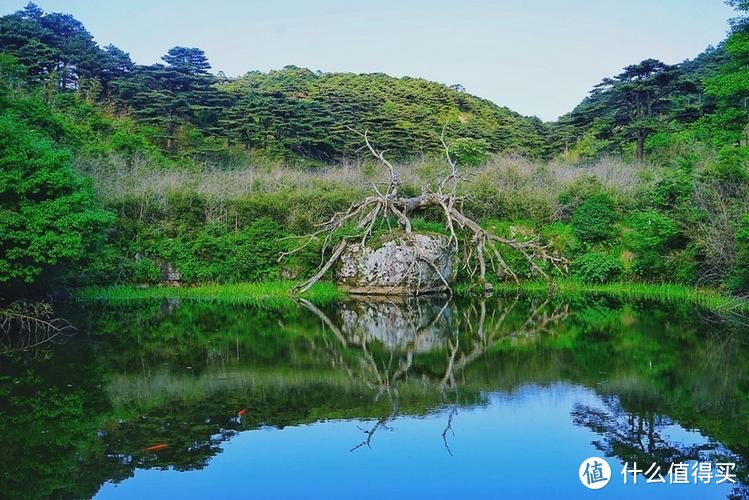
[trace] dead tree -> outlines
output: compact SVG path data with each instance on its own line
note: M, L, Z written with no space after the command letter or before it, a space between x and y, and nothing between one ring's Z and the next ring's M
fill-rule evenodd
M365 244L379 222L387 224L390 231L389 219L394 216L399 228L404 231L406 239L413 234L411 218L417 213L432 208L438 209L444 215L444 223L449 235L448 245L455 254L462 248L462 265L464 270L488 292L493 288L486 278L489 266L496 275L511 278L518 282L517 273L507 264L500 251L501 247L509 248L519 253L528 263L534 275L548 277L542 266L549 265L563 272L567 271L568 261L551 251L548 244L541 243L538 238L523 240L498 236L487 231L464 213L464 202L466 197L458 194L457 186L462 178L456 161L451 157L449 148L445 140L445 127L442 129L441 142L449 171L435 183L437 189L425 186L420 195L412 197L400 196L401 180L395 168L385 156L386 151L379 150L371 143L368 132L352 131L362 137L365 149L384 167L388 175L388 181L384 190L372 183L373 194L352 204L345 212L338 212L328 220L316 226L316 231L301 238L302 242L294 249L281 255L279 260L302 249L319 238L323 239L323 257L334 241L336 231L351 224L355 229L355 234L342 237L334 246L329 257L324 259L314 276L294 288L294 292L302 293L308 290L332 268L352 241ZM442 275L434 262L421 254L420 258L435 270L449 291L449 276Z
M29 351L35 348L48 343L63 343L75 332L75 328L65 319L54 317L52 307L45 303L34 303L28 304L16 302L4 309L0 309L0 352Z

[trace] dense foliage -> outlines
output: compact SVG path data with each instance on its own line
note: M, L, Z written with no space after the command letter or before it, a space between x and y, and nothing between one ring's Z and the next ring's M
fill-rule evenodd
M93 242L92 238L101 228L114 221L113 214L96 208L94 194L90 180L83 178L71 169L69 152L55 148L51 143L26 127L13 114L2 114L0 118L0 283L33 282L52 267L77 261L83 258Z
M438 151L440 132L444 121L452 119L449 136L465 140L481 141L489 151L513 152L534 156L545 155L544 125L538 119L529 119L488 102L446 86L414 78L397 79L383 74L360 75L336 73L316 73L303 68L287 67L267 74L254 72L218 87L232 96L232 104L222 122L227 134L250 147L259 147L270 150L277 148L303 156L329 160L354 156L361 146L361 138L346 127L371 131L373 140L381 147L403 157Z
M524 117L466 93L461 87L381 74L322 73L292 66L266 73L252 71L235 80L211 73L210 63L200 48L175 47L162 57L163 64L137 65L119 47L99 47L82 24L69 15L47 13L32 4L0 19L0 120L3 144L2 229L0 281L42 281L64 276L76 283L159 282L170 268L178 271L182 282L257 280L305 275L319 263L318 242L294 259L279 263L276 257L298 236L364 194L378 171L360 156L361 139L347 127L369 130L373 141L400 163L404 193L416 195L446 167L437 156L443 124L454 157L469 173L460 189L467 197L466 212L509 238L539 233L572 262L572 272L588 282L623 279L712 285L744 293L749 290L746 217L749 212L749 108L749 30L745 16L734 19L728 39L691 60L672 66L650 58L627 67L618 75L604 79L578 107L554 124ZM510 253L504 257L530 278L523 261ZM118 215L115 224L96 204ZM94 177L93 188L80 174ZM746 4L732 2L743 13ZM62 266L74 260L84 265Z

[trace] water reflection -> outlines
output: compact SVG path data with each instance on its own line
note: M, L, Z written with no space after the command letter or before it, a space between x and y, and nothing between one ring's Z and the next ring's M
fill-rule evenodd
M595 446L607 456L617 456L624 462L644 464L657 463L666 471L672 463L708 460L716 453L725 456L727 451L717 443L697 438L690 439L687 431L675 439L668 436L671 431L678 430L678 423L667 416L645 409L640 412L633 412L625 409L619 399L613 396L605 396L603 400L605 405L602 409L583 404L576 404L571 414L574 423L591 429L603 438L594 442Z
M55 317L52 307L48 304L42 302L34 303L25 303L15 302L6 308L0 309L0 353L24 352L36 350L48 343L63 343L75 333L75 328L65 318Z
M415 375L423 380L428 380L441 390L456 388L466 367L480 358L485 351L500 341L515 341L550 333L568 314L568 304L550 305L549 301L524 303L521 314L517 314L511 325L507 317L516 310L520 299L494 299L487 314L487 300L458 305L445 297L433 297L370 300L360 299L348 300L335 309L335 321L307 300L300 300L302 305L317 316L333 333L339 345L328 344L330 354L337 354L339 363L344 363L344 357L337 351L341 348L354 347L359 350L358 363L358 375L371 386L377 387L380 393L395 391L399 382L408 381L410 375ZM414 359L421 355L429 358L429 371L414 367ZM354 375L356 370L347 366L349 374ZM385 352L387 356L377 356L378 350ZM523 321L517 322L519 315L524 315Z
M519 430L503 437L503 445L518 451L532 443L534 456L565 457L561 443L569 436L583 454L601 453L616 460L660 463L726 457L739 464L738 476L746 483L749 440L749 351L743 326L704 321L687 308L665 308L648 304L618 304L599 299L570 302L503 297L467 303L434 297L424 300L350 302L319 308L303 300L300 306L277 310L176 302L133 304L121 307L74 305L65 313L82 333L40 358L21 353L5 353L0 370L0 460L13 466L0 471L0 480L11 497L61 496L90 497L106 482L119 484L142 470L200 471L217 467L216 460L239 435L257 429L310 429L298 438L308 447L322 447L311 427L330 421L341 434L349 422L360 435L348 434L335 460L368 460L374 469L387 467L394 440L413 444L415 424L431 430L416 443L423 468L449 457L451 468L469 467L469 455L491 452L472 436L475 417L489 411L500 419L480 428L488 440L510 424ZM565 396L545 402L544 410L563 419L548 430L536 410L527 409L517 401L542 399L559 391ZM532 436L553 430L555 438L539 441ZM509 394L511 405L496 395Z

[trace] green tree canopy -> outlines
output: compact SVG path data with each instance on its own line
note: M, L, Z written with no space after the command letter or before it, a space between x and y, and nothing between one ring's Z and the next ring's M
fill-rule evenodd
M196 48L191 48L176 46L169 50L161 59L171 67L183 70L192 75L201 74L207 74L211 67L203 50Z
M70 154L66 151L55 148L52 143L30 129L12 114L4 114L0 119L0 285L18 282L33 283L53 267L81 259L99 232L114 219L113 214L97 208L91 184L75 173L70 164Z
M669 99L675 91L679 75L678 68L654 59L648 59L639 63L625 67L623 72L612 78L607 78L594 87L593 94L606 93L605 103L606 109L614 123L620 130L634 139L636 143L636 158L641 162L644 157L644 145L648 135L659 128L658 118L668 107Z

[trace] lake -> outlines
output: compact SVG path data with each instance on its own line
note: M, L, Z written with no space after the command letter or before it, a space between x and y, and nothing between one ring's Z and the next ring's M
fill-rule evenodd
M0 474L3 497L124 498L207 497L304 498L746 498L749 494L749 333L744 319L718 316L687 305L619 302L595 296L569 300L503 296L480 300L451 300L441 297L340 302L319 307L307 301L268 308L184 301L58 304L55 310L76 328L44 342L44 333L17 329L3 334L0 373ZM596 475L600 460L607 462L610 472Z

